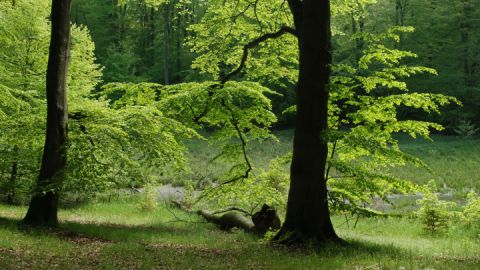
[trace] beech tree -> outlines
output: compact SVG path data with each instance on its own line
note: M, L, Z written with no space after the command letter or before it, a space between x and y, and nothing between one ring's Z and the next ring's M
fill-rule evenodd
M276 90L294 85L297 98L296 106L286 111L296 111L296 127L291 169L291 179L285 225L274 240L287 244L333 241L339 240L331 224L329 207L335 211L367 216L382 214L365 207L372 197L384 197L389 191L410 192L413 186L389 174L391 167L403 166L407 163L422 167L419 160L401 152L392 133L401 132L414 136L418 135L428 139L429 130L442 130L441 126L434 123L399 119L398 108L410 107L430 113L438 112L439 107L457 100L440 95L410 93L404 79L416 74L436 74L434 70L425 67L405 64L406 59L416 57L414 53L391 48L397 46L401 39L400 34L413 30L407 27L396 27L380 33L360 31L342 43L354 44L351 56L356 55L352 61L334 62L335 75L330 78L332 62L330 19L330 5L306 2L289 1L290 9L285 17L275 13L282 2L273 0L256 2L242 1L215 1L201 22L191 27L198 39L191 43L193 51L200 55L194 60L193 67L210 76L221 79L255 80ZM252 192L235 192L237 199L229 195L221 195L219 200L230 205L246 205L245 201L252 203L261 197ZM362 16L361 5L340 5L332 6L332 14L336 14L337 18ZM246 179L226 191L239 190L252 190L251 186L266 186L276 189L277 184L259 179ZM283 199L274 192L269 192L277 199L269 199L278 202L283 207Z
M288 0L289 6L293 16L298 39L299 51L299 77L297 87L297 110L291 170L291 178L286 217L283 227L274 239L284 243L304 243L309 241L320 242L339 240L330 220L325 172L328 155L328 142L325 137L328 126L328 86L332 59L330 42L331 38L330 21L330 1L301 0Z
M199 38L192 43L192 50L200 55L194 62L193 67L216 78L230 80L235 76L258 80L269 85L276 85L280 81L287 81L289 85L296 85L296 106L297 110L290 186L286 218L284 225L274 240L286 244L298 244L296 243L335 241L339 239L334 230L330 218L325 174L328 155L328 141L325 137L328 127L328 86L332 59L330 42L331 38L330 21L330 1L298 0L288 0L289 12L288 16L282 16L277 13L281 3L276 1L262 2L218 2L216 9L206 14L202 22L191 27ZM223 22L227 25L235 25L227 30L222 28ZM224 45L229 43L237 44L232 47ZM299 73L297 82L296 75L295 68ZM298 51L289 49L299 47ZM294 27L290 27L293 18ZM213 28L218 33L211 33Z
M43 156L38 181L37 188L30 203L28 211L23 221L25 224L38 226L41 225L54 226L58 224L57 212L60 186L63 179L63 174L66 164L66 150L65 146L67 138L67 88L66 90L69 56L70 30L70 0L52 0L51 24L51 38L46 79L47 111L47 122L46 137Z

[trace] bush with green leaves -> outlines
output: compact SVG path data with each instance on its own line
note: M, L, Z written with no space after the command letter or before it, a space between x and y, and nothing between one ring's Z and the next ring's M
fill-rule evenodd
M141 194L139 194L139 198L138 205L141 210L147 211L151 211L156 210L159 204L158 199L159 194L158 193L158 186L151 184L146 184L141 192Z
M435 183L432 179L427 185L423 187L423 191L422 198L416 201L420 207L416 213L423 225L424 230L432 234L448 230L449 226L449 220L453 217L453 213L452 208L456 206L455 202L450 202L444 201L439 199L437 193L435 193L437 188Z
M477 237L480 237L480 195L472 191L467 196L467 200L466 204L463 209L462 214L462 218L463 222L467 229L468 229L475 233Z

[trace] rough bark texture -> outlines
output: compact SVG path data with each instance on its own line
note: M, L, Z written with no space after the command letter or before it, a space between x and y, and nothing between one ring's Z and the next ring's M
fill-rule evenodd
M47 121L46 138L40 173L36 190L30 203L28 211L23 221L26 225L41 226L56 226L58 223L57 213L58 205L58 191L60 187L66 162L66 155L65 144L67 137L67 99L66 86L69 56L70 28L70 8L71 0L52 0L52 12L51 19L52 23L51 40L47 73L46 87L47 97Z
M300 55L300 69L297 93L297 114L294 138L293 157L291 168L291 181L285 222L274 240L283 244L296 244L313 243L317 244L328 241L335 241L339 240L332 225L328 206L327 189L325 173L328 150L328 143L322 137L328 128L328 86L330 74L330 66L332 59L330 49L330 6L328 0L306 0L302 1L290 0L289 4L293 14L298 36Z

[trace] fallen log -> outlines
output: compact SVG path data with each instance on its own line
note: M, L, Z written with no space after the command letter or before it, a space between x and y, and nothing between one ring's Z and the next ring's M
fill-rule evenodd
M280 229L281 223L276 210L265 203L260 211L248 217L246 215L235 212L231 212L221 215L217 215L218 212L212 212L204 210L199 210L197 213L203 217L207 221L215 224L222 230L229 231L234 228L239 228L252 233L261 235L265 234L269 230L276 230ZM233 210L238 211L238 209L230 209ZM244 213L244 211L239 211Z

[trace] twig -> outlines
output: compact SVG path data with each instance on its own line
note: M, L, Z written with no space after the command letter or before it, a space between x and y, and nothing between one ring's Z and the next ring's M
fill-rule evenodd
M337 140L335 140L333 146L331 155L330 159L332 160L334 157L335 152L336 150L337 144ZM331 163L330 163L327 168L326 173L326 178L325 178L327 182L329 179L329 175L331 167Z

